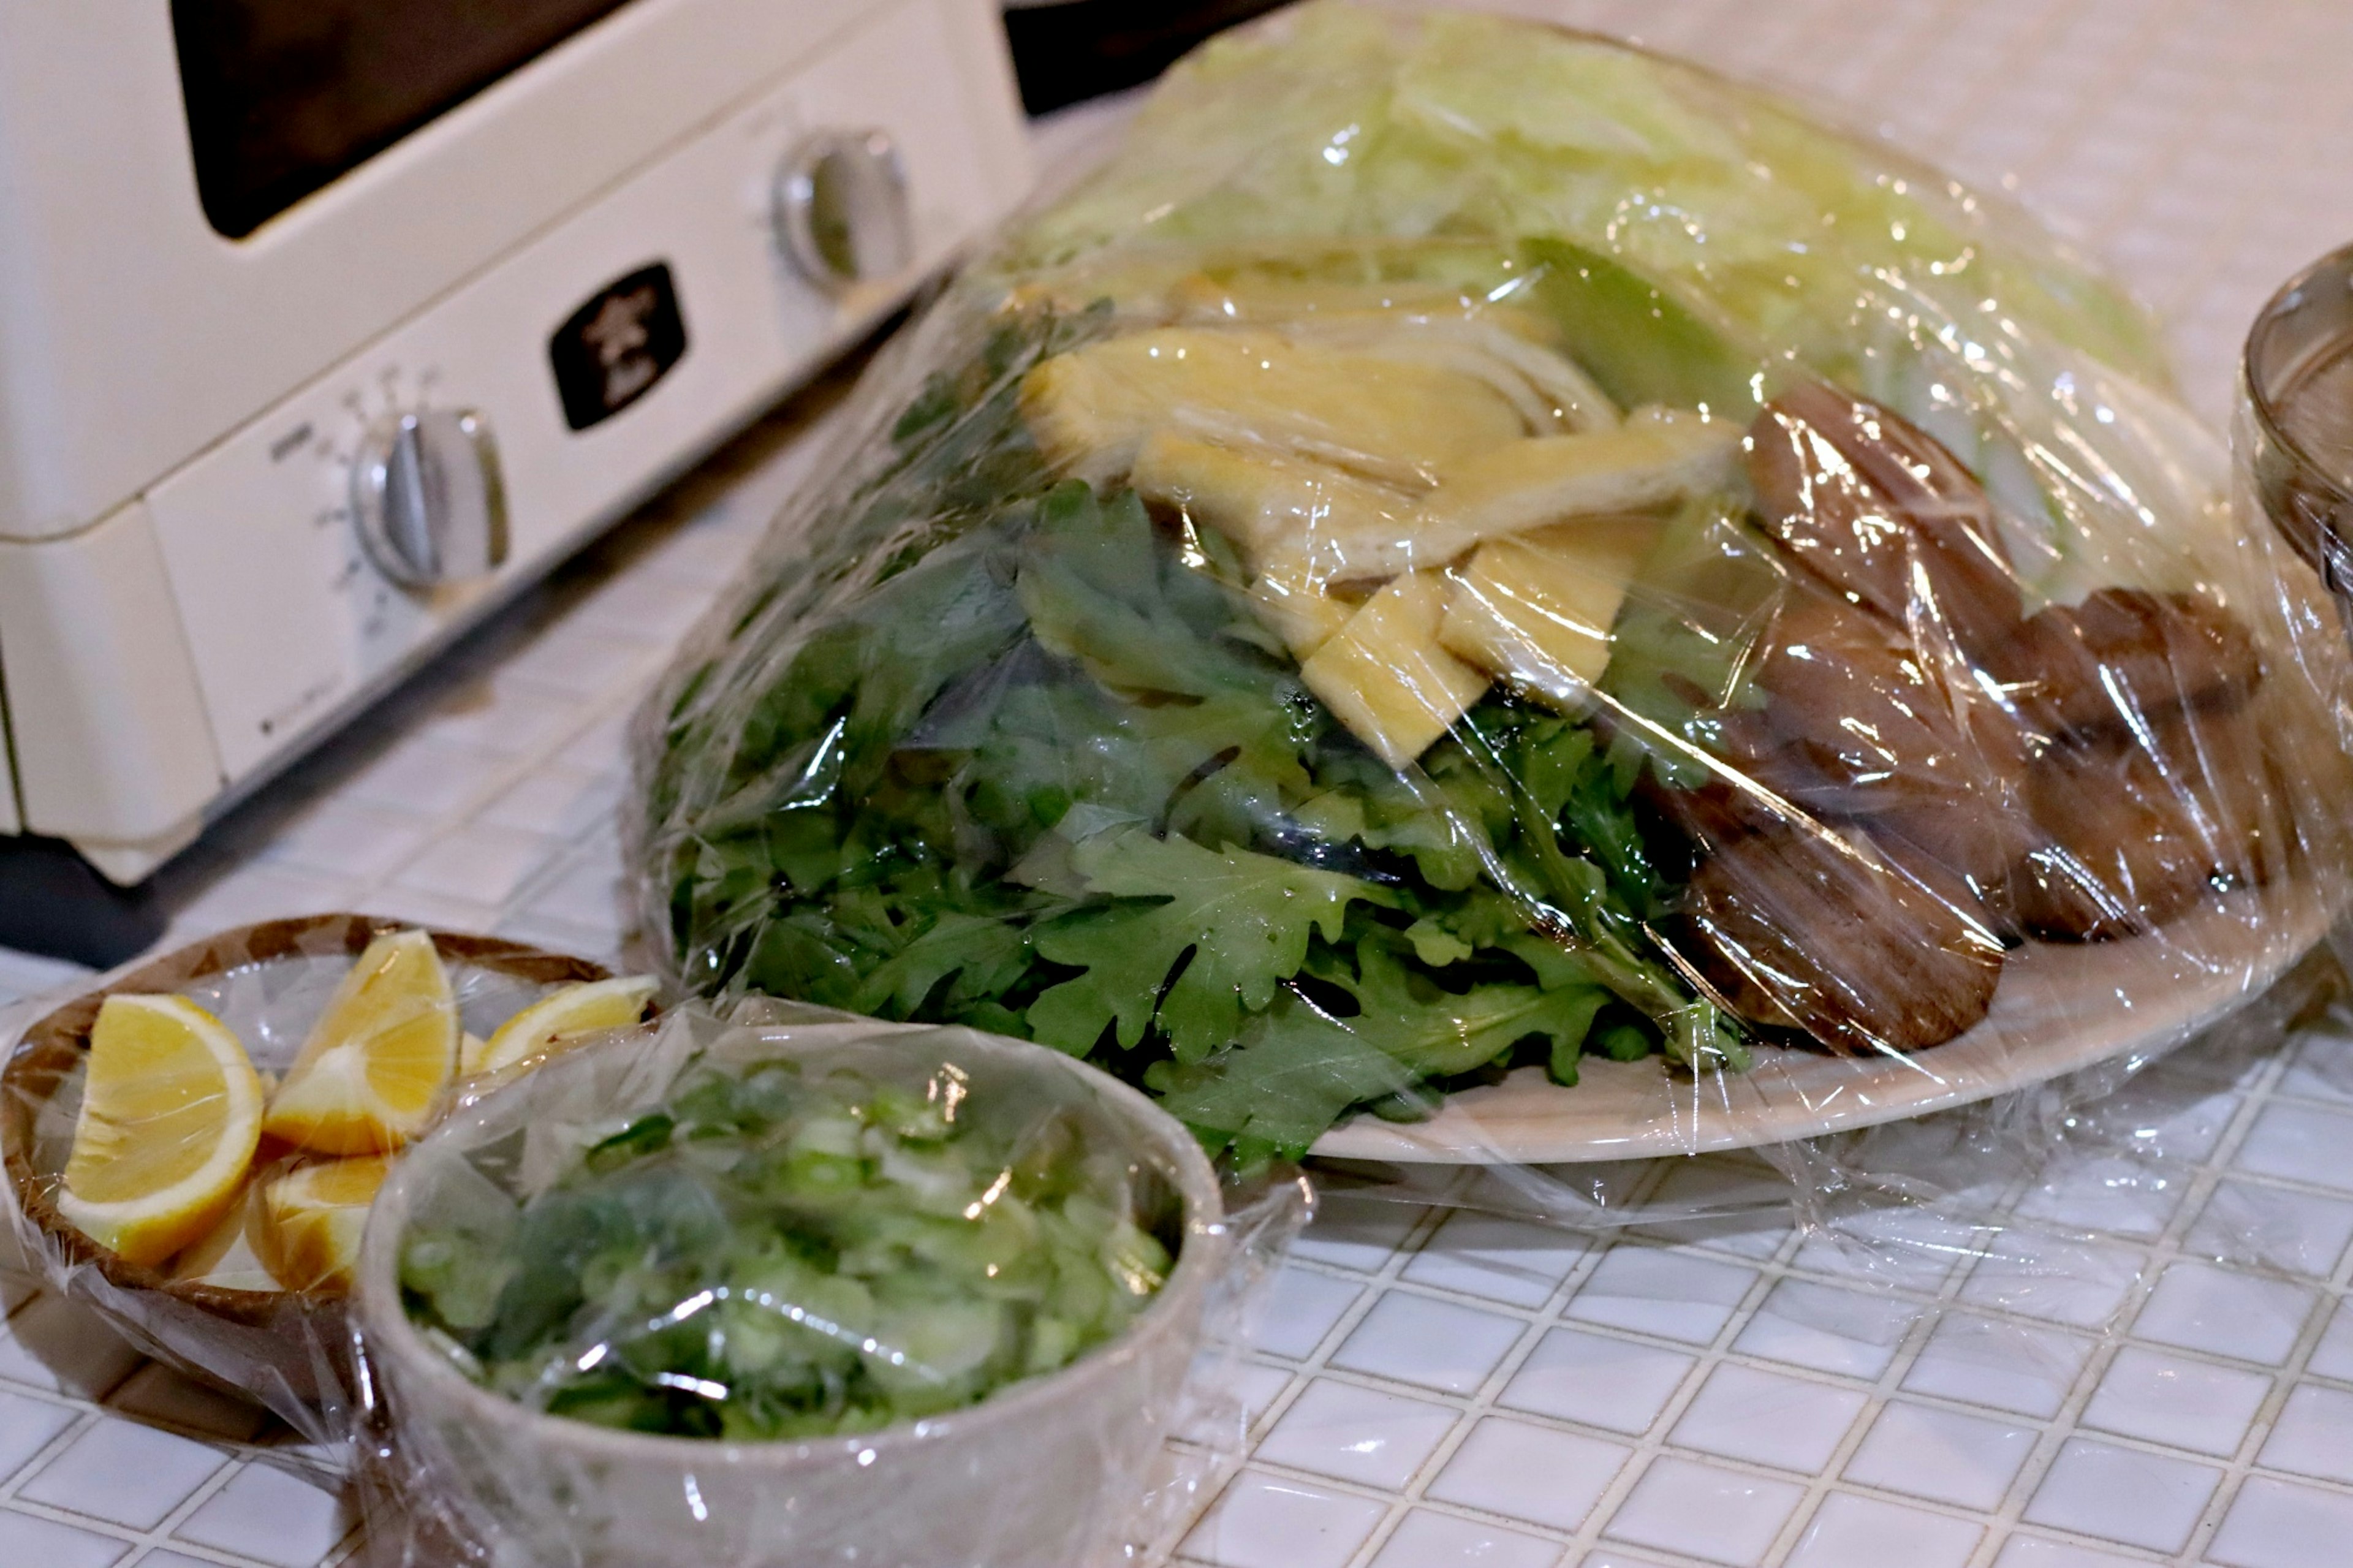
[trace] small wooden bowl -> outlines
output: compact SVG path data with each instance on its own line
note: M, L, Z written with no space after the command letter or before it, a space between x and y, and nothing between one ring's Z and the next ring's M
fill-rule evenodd
M174 1368L261 1403L311 1436L330 1435L321 1421L349 1397L350 1341L343 1297L306 1292L248 1290L169 1278L153 1268L129 1262L78 1230L58 1213L52 1199L59 1173L36 1168L43 1109L79 1071L100 1007L108 995L121 993L178 993L215 978L286 960L358 955L379 933L416 928L413 923L340 912L263 922L233 929L145 963L42 1017L27 1028L0 1071L0 1156L28 1235L51 1279L63 1272L67 1293L88 1303L140 1350ZM608 969L589 961L496 938L429 931L444 963L544 988L611 977Z

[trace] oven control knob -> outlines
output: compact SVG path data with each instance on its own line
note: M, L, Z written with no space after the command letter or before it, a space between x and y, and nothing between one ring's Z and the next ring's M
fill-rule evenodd
M415 588L485 574L504 563L508 553L507 519L499 459L487 420L473 410L428 410L397 414L376 422L364 436L353 477L353 508L361 543L369 559L383 574L402 586Z
M860 283L896 277L908 269L917 258L914 227L904 163L891 135L881 130L821 132L799 145L780 165L774 184L774 216L780 243L800 269L820 287L838 293Z

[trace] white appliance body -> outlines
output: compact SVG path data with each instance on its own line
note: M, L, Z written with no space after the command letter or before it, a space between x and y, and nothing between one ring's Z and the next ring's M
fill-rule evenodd
M0 831L61 837L117 882L142 879L217 814L870 328L1029 185L1029 153L993 0L629 0L233 239L216 227L199 196L169 0L0 0L0 676L8 740ZM489 491L503 507L495 566L406 585L355 527L354 471L391 421L451 432L457 410L494 458ZM888 274L818 281L777 219L778 191L804 149L845 138L887 149L904 204ZM555 363L567 353L604 362L613 409L583 415ZM642 356L649 310L674 340L660 363Z

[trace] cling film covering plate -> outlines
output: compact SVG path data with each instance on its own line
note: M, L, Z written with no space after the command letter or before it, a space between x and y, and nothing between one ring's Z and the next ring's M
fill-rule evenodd
M1561 1161L1767 1142L1955 1103L2181 1038L2256 991L2318 938L2346 893L2332 725L2343 649L2302 566L2231 523L2220 447L2178 404L2137 309L2012 211L1733 83L1615 44L1493 18L1314 4L1217 41L1170 73L1105 164L1007 232L876 365L849 412L832 465L779 522L746 593L706 626L655 695L640 728L638 854L647 917L690 990L786 995L893 1019L965 1023L1050 1043L1140 1085L1240 1168L1312 1149L1396 1159Z

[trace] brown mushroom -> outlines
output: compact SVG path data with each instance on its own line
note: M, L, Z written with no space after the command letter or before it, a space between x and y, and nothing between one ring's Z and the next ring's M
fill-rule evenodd
M2031 933L2051 940L2103 940L2152 930L2177 917L2217 887L2263 883L2279 870L2287 835L2256 725L2244 711L2176 711L2150 727L2147 745L2133 735L2092 737L2052 747L2030 771L2026 795L2038 838L2010 874L2010 891L2021 923Z
M1756 711L1728 716L1723 727L1728 790L1758 789L1816 817L1863 826L1880 839L1900 839L1967 882L1982 901L1998 902L1999 888L2031 838L2018 795L2025 766L2025 741L2012 717L1975 684L1955 679L1919 653L1904 630L1803 582L1796 584L1766 634L1753 682L1765 700Z
M1799 1027L1833 1049L1911 1052L1941 1044L1973 1026L1989 1008L2004 958L2003 943L1978 916L1971 891L1939 867L1857 835L1807 824L1748 834L1703 861L1687 888L1679 946L1731 1005L1752 1024Z
M2076 605L2050 605L2024 622L1986 661L1989 672L2010 688L2021 714L2047 734L2090 733L2125 734L2186 710L2235 709L2244 704L2261 679L2260 658L2249 630L2230 612L2198 595L2111 587L2095 591Z
M1904 626L1936 626L1964 655L1977 658L2011 637L2023 616L2020 592L1985 490L1946 447L1892 411L1818 383L1802 383L1784 392L1764 409L1751 427L1747 468L1760 524L1793 561L1852 602Z

